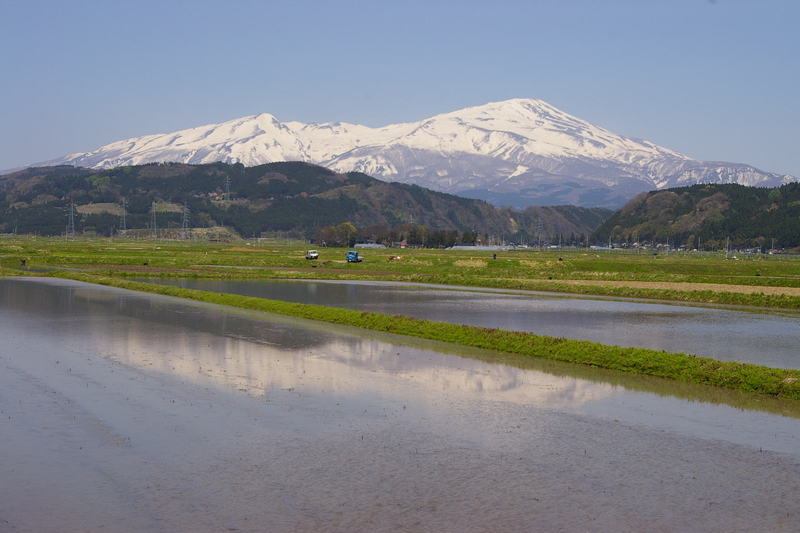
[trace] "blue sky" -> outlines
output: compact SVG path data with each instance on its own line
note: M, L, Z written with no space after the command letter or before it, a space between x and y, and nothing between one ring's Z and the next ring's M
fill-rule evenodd
M621 134L645 138L700 159L745 162L767 170L800 175L798 140L800 72L800 1L669 0L453 1L177 1L0 1L0 169L16 167L138 135L163 132L269 111L281 120L358 122L374 126L412 120L468 106L515 97L541 98L570 113Z

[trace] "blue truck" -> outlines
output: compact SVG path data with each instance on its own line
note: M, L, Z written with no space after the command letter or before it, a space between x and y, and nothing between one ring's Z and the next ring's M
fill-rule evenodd
M359 256L359 252L354 250L349 250L346 255L346 259L348 263L355 263L362 262L363 258Z

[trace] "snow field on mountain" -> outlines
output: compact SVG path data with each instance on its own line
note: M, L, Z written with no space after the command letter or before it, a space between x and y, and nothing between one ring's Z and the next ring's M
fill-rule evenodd
M538 99L513 99L453 111L415 122L392 124L376 128L344 122L322 123L281 122L269 112L165 134L143 136L110 143L90 152L71 154L39 165L69 164L100 168L157 162L207 163L216 161L237 162L250 166L279 161L303 161L326 166L340 172L359 171L387 180L414 183L438 190L460 194L471 191L495 202L505 201L490 195L511 195L512 204L520 206L556 202L612 206L643 190L707 182L775 186L797 178L765 172L743 164L698 161L647 141L621 136L564 112Z

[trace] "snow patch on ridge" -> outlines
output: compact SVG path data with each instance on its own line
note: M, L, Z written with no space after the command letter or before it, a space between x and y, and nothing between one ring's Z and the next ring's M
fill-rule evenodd
M118 141L88 152L70 154L38 165L69 164L100 168L157 162L203 163L221 161L251 166L278 161L303 161L323 165L340 172L359 171L384 179L414 183L446 192L483 191L517 195L520 207L559 194L566 200L581 205L605 205L595 198L618 197L609 190L631 191L707 182L753 185L777 185L798 179L732 163L705 163L647 141L625 137L568 114L541 100L516 98L441 114L416 122L392 124L376 128L344 122L304 123L295 121L281 122L268 112L214 124L210 124L164 134L156 134Z

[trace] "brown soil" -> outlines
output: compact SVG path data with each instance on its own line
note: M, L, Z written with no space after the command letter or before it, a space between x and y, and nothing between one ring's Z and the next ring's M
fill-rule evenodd
M92 270L113 270L139 272L170 272L185 273L208 272L208 269L199 270L197 269L185 269L169 267L161 267L145 265L117 265L109 264L105 265L95 264L89 265L72 265L78 268Z
M225 265L219 265L215 267L210 265L201 265L200 268L187 268L165 267L142 265L96 264L77 264L72 266L82 269L91 270L112 270L140 272L206 273L212 272L219 273L230 273L233 267ZM240 267L243 272L250 270L266 270L286 272L321 272L343 274L348 274L347 270L311 266L307 267L287 267L265 266L251 267ZM367 276L388 276L400 274L395 271L363 270L358 270L357 274Z
M264 270L283 271L315 272L323 271L329 273L339 273L343 274L352 273L356 273L360 275L373 276L391 276L400 274L399 272L393 271L369 270L360 270L353 272L349 272L345 269L337 268L325 268L324 266L316 267L263 267Z
M640 289L664 289L682 291L709 291L748 294L758 294L800 296L800 288L788 287L753 286L704 283L672 282L622 281L592 280L558 280L536 279L530 281L573 285L639 288Z

